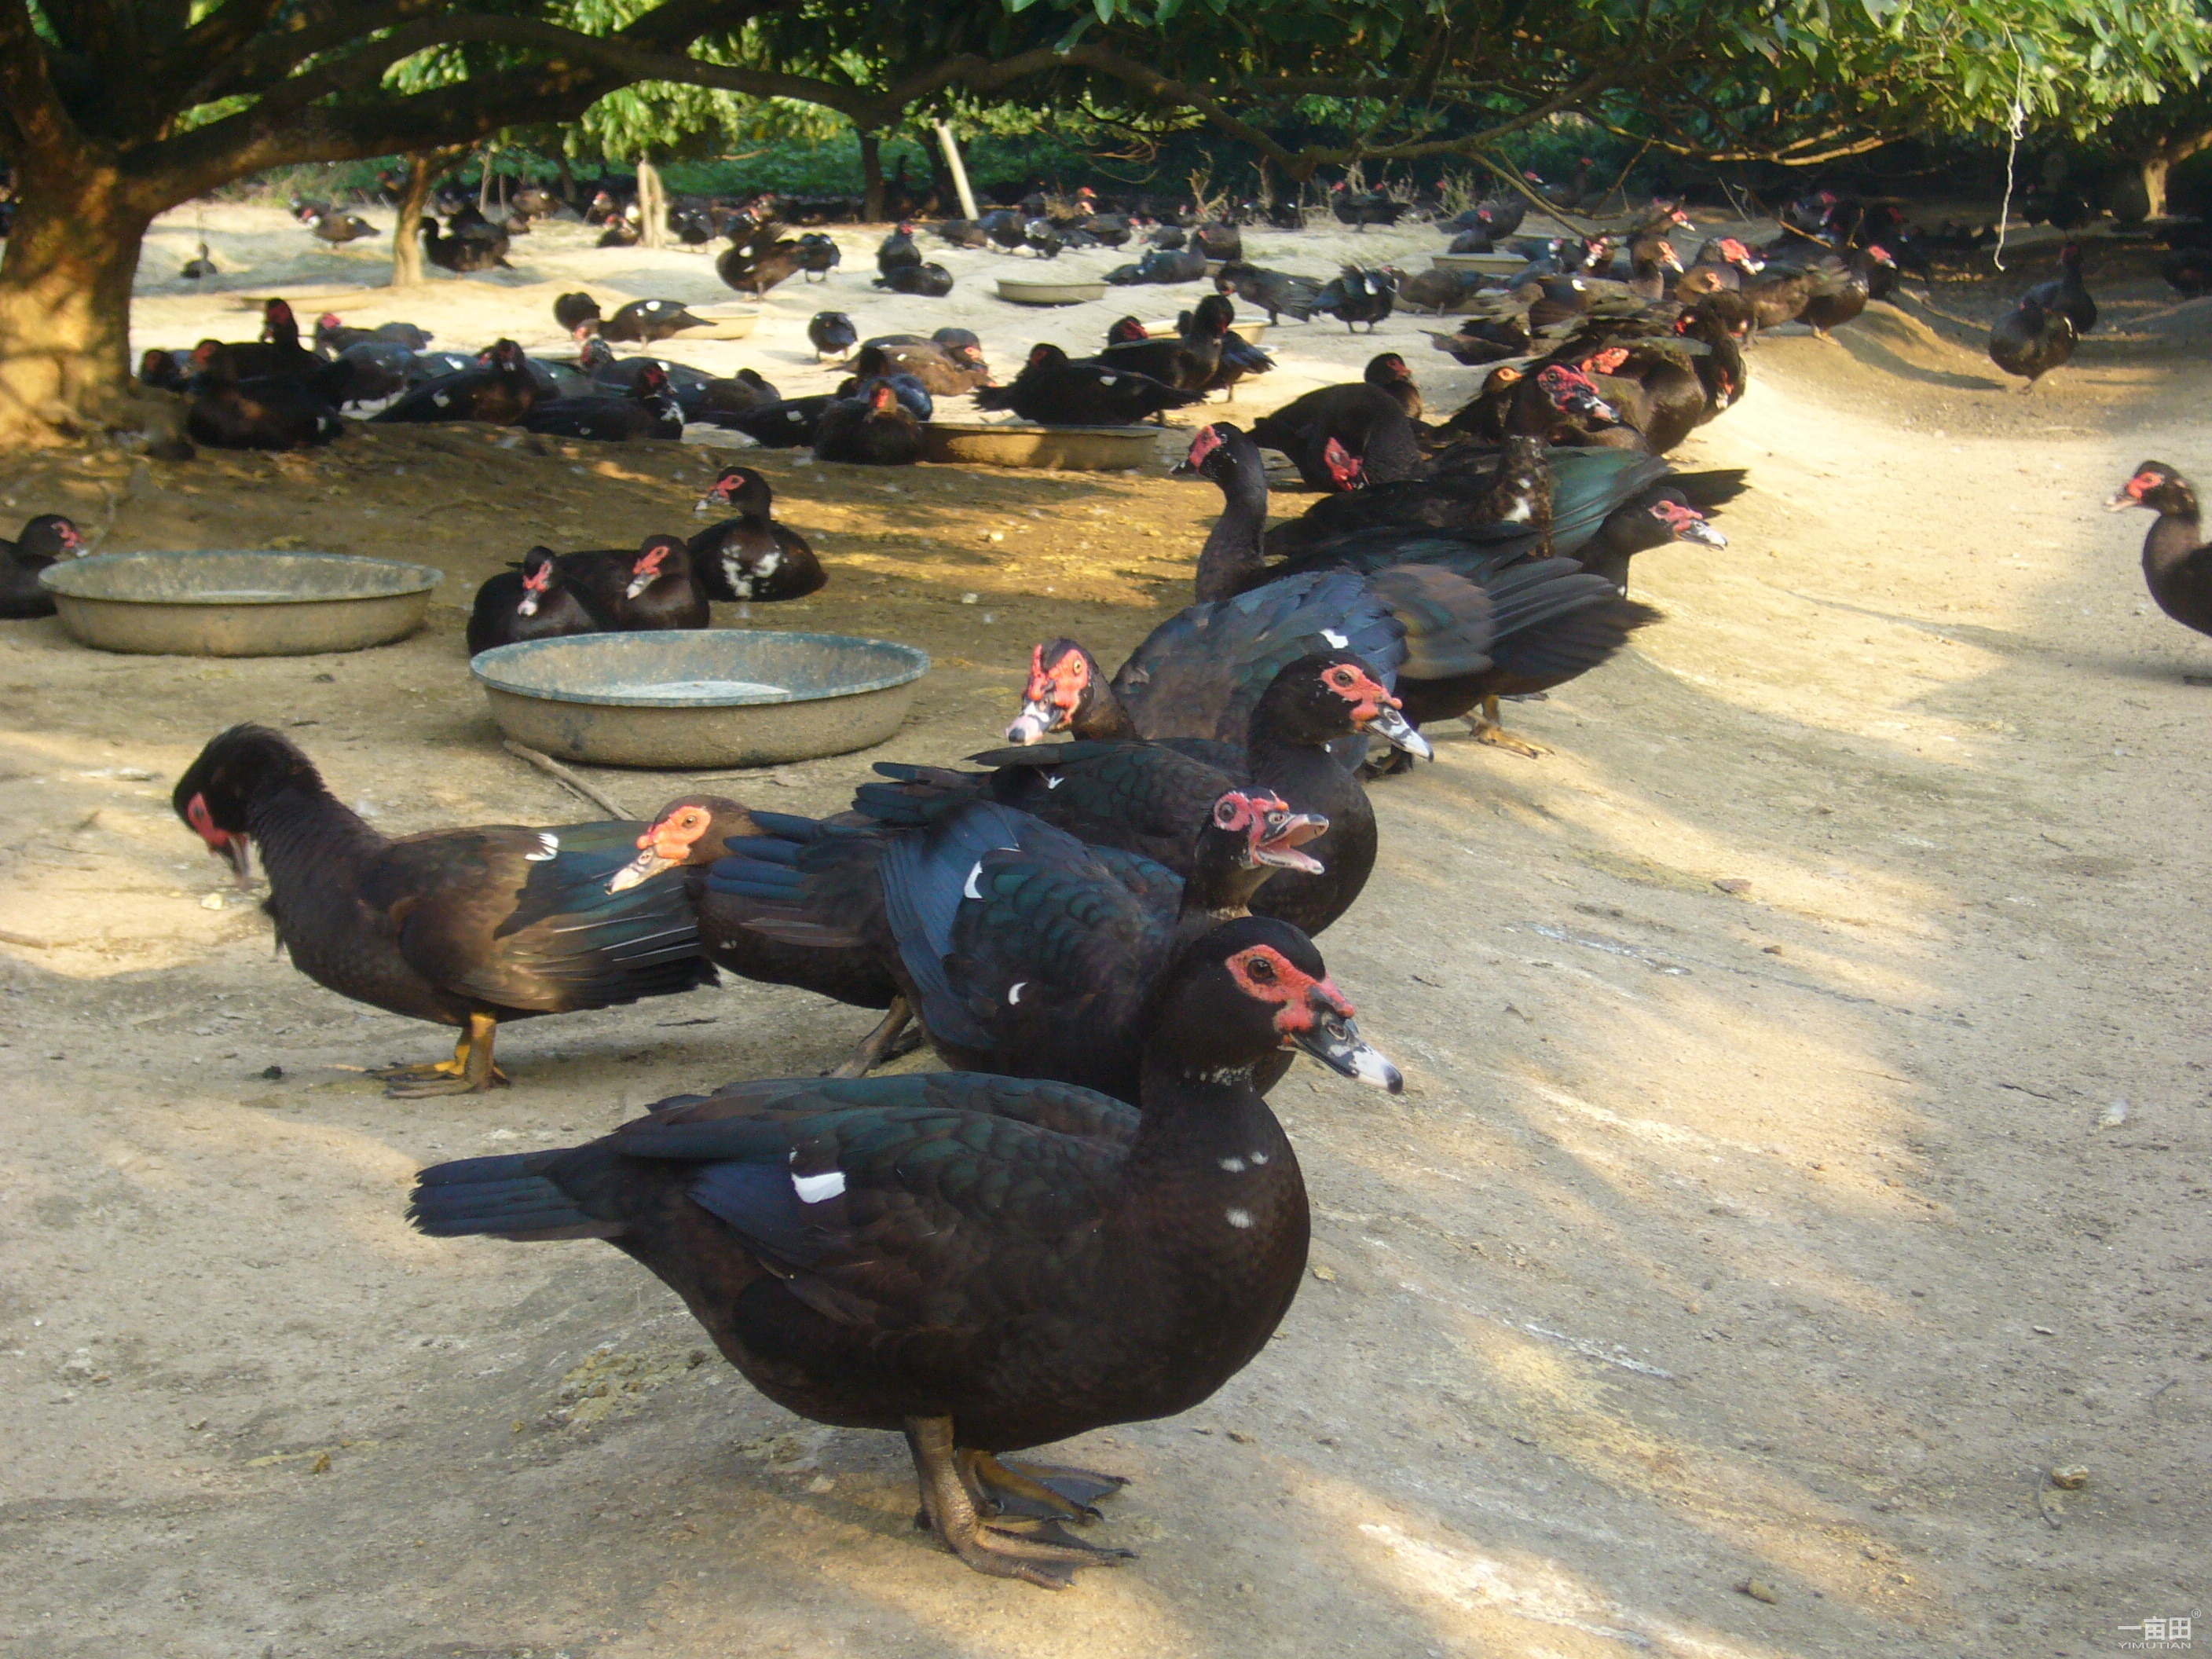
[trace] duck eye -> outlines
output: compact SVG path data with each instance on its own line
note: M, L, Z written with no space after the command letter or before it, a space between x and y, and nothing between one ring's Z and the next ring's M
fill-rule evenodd
M1255 981L1264 983L1272 982L1275 977L1275 971L1271 962L1264 957L1255 957L1248 960L1246 969L1248 976Z

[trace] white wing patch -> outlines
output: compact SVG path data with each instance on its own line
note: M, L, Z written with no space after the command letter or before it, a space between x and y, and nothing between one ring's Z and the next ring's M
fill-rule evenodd
M1048 791L1059 788L1066 781L1062 775L1048 772L1044 776L1045 786Z
M1231 1208L1224 1211L1224 1220L1233 1228L1243 1230L1250 1228L1253 1224L1253 1218L1248 1211L1239 1208Z
M982 864L979 860L974 866L963 887L963 894L966 898L980 900L982 896L980 890L979 879Z
M1323 629L1322 637L1335 649L1343 649L1348 647L1348 636L1332 629Z
M841 1195L846 1189L846 1177L842 1170L832 1170L811 1176L800 1176L794 1171L792 1179L795 1193L802 1202L811 1205L824 1202Z
M1022 993L1029 981L1016 981L1009 989L1007 995L1007 1001L1010 1006L1018 1005Z
M524 855L527 862L548 861L556 857L560 850L560 843L557 836L550 832L539 831L537 837L541 851Z

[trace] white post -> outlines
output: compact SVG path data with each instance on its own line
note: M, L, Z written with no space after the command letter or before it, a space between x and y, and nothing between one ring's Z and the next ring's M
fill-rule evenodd
M979 216L976 204L957 142L947 123L940 120L934 126L955 185L963 216L972 222Z

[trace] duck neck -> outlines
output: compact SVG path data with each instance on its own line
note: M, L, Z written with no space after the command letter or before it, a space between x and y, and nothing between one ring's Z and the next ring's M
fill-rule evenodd
M1093 678L1091 694L1082 699L1067 726L1072 737L1083 741L1139 740L1143 736L1127 708L1111 686Z
M1250 863L1212 849L1202 841L1190 874L1184 881L1177 926L1177 933L1189 939L1220 923L1249 915L1251 897L1273 872L1272 866Z
M2145 539L2142 561L2145 572L2154 573L2176 568L2203 544L2201 514L2193 495L2161 509Z
M1222 484L1224 508L1206 540L1198 560L1194 580L1194 596L1200 604L1231 599L1265 573L1264 540L1268 492L1264 475L1255 460L1239 465Z
M1139 1183L1197 1170L1212 1178L1217 1171L1270 1169L1295 1176L1296 1165L1282 1128L1254 1084L1258 1061L1217 1070L1198 1070L1154 1046L1148 1047L1140 1072L1139 1097L1142 1117L1127 1164L1131 1178Z
M349 886L354 872L390 845L387 840L331 794L320 781L289 778L257 791L246 805L247 830L270 883L271 902L281 928L285 913L313 890L335 882Z

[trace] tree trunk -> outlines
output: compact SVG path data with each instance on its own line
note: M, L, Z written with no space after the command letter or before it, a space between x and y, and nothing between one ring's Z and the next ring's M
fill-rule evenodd
M17 209L0 261L0 442L51 442L58 433L98 426L131 386L129 334L131 295L141 247L160 192L130 184L111 167L63 164L27 155L16 164Z
M419 286L425 281L421 223L428 201L436 158L444 152L420 151L410 155L408 178L396 211L392 284L395 289Z
M659 173L641 151L637 161L638 198L642 244L650 249L665 246L667 232L667 210Z
M2163 155L2143 160L2139 166L2139 176L2144 198L2146 219L2164 218L2167 210L2167 181L2172 162Z
M880 135L872 132L862 132L859 138L863 189L862 221L872 224L882 222L885 216Z

